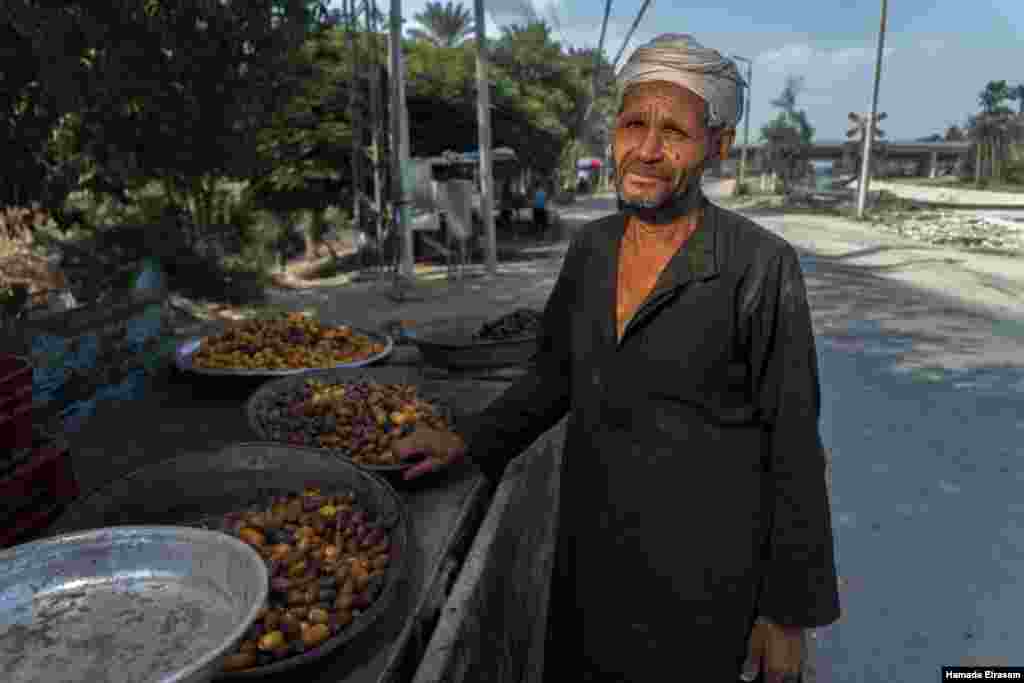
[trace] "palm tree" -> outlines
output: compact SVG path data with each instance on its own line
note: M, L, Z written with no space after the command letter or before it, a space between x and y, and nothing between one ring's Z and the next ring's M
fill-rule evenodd
M761 134L766 144L766 159L768 167L775 173L779 180L783 194L787 194L802 167L805 154L805 147L799 131L786 121L781 113L779 116L761 129Z
M803 89L803 77L786 77L786 83L781 95L770 103L781 110L776 118L761 128L761 134L767 145L767 158L770 166L782 182L783 194L787 192L792 182L796 180L806 166L807 155L814 136L814 129L809 122L806 111L796 109L797 97Z
M989 113L996 113L1007 109L1005 101L1013 99L1012 92L1006 80L1000 81L990 81L979 95L979 101L984 112Z
M982 112L968 118L967 129L968 137L975 146L975 184L980 185L982 177L983 157L987 156L991 170L989 176L993 175L995 170L994 149L993 142L1000 133L997 115Z
M1011 130L1012 110L1005 103L1013 98L1017 88L1011 89L1005 80L1000 81L990 81L979 95L979 103L983 110L969 122L972 132L971 138L978 146L977 154L976 183L980 183L980 172L982 147L987 147L990 161L990 177L999 177L998 156Z
M1009 99L1019 102L1018 103L1019 110L1018 115L1024 115L1024 83L1020 83L1009 89Z
M456 47L473 34L475 27L475 21L471 12L460 3L455 3L450 0L445 6L440 2L427 2L424 10L414 15L414 20L424 28L410 30L410 34L413 38L429 42L439 47Z

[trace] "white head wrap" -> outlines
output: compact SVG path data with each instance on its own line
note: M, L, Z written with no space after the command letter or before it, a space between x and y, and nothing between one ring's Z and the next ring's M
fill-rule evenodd
M707 103L708 125L713 128L722 125L735 128L744 111L744 96L743 89L746 85L733 61L725 58L715 50L704 47L691 36L684 34L662 34L634 51L617 76L624 90L638 83L653 81L665 81L679 85L695 93Z

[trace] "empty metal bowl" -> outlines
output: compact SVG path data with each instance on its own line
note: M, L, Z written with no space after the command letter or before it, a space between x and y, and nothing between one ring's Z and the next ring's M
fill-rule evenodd
M226 534L178 526L118 526L62 535L17 546L0 552L0 680L34 683L206 683L218 673L223 657L251 625L267 600L269 578L262 558L251 547Z
M457 370L472 370L527 365L539 350L539 336L535 334L496 340L477 340L474 335L484 323L490 322L489 318L473 316L447 319L419 325L407 331L407 335L417 347L426 365Z

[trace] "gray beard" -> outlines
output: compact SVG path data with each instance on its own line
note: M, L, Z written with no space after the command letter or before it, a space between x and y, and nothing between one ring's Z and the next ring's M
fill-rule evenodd
M689 214L701 205L703 198L701 187L701 174L696 174L682 191L660 204L652 201L627 199L624 194L621 180L617 181L616 188L622 212L628 216L634 217L649 225L660 225L669 224Z

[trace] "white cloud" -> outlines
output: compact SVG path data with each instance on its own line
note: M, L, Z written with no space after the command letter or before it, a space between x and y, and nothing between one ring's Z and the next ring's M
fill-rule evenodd
M851 64L858 64L866 60L870 57L871 51L865 47L858 47L856 48L847 48L834 51L831 57L831 63L837 65L845 66Z
M805 68L812 68L817 71L824 69L839 70L847 70L854 69L868 63L873 63L877 51L877 47L865 46L836 49L821 49L805 44L790 44L778 49L762 53L755 58L755 63L758 69L767 69L771 72L780 73L790 73ZM889 57L895 51L893 47L884 48L884 56Z

